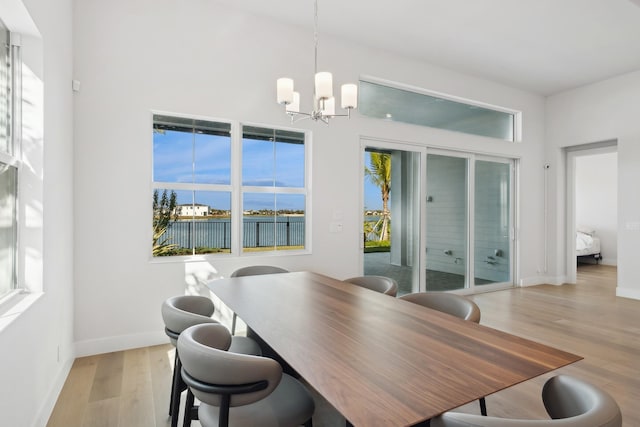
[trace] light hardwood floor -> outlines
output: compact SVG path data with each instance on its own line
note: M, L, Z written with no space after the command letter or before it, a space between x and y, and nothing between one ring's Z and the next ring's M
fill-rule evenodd
M540 396L542 385L546 379L558 373L566 373L589 381L608 391L616 400L622 409L624 426L640 426L640 341L640 301L614 297L617 278L615 268L601 265L585 265L578 268L578 284L558 286L546 285L480 294L472 297L482 310L482 324L556 347L583 356L584 360L487 397L488 415L519 418L547 418ZM54 427L92 426L127 427L168 426L167 412L174 350L170 344L80 358L75 361L47 426ZM317 395L318 407L313 423L317 427L344 426L344 419ZM478 413L478 402L473 402L458 409L465 412Z

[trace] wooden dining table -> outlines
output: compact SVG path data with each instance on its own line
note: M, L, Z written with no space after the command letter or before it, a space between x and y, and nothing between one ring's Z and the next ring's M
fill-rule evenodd
M310 385L354 426L408 426L420 423L447 411L579 360L579 356L539 343L468 321L323 275L311 272L286 273L221 279L209 282L209 289L233 311Z

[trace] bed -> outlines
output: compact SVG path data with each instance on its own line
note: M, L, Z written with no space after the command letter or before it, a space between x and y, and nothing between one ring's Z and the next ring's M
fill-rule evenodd
M596 231L583 228L578 228L576 232L576 253L578 262L584 262L588 260L595 260L596 265L602 257L601 255L600 242L600 238L594 235Z

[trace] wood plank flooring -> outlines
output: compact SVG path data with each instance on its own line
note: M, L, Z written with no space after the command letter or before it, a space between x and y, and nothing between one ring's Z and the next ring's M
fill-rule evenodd
M481 308L483 324L584 356L582 361L487 397L488 415L519 418L547 418L540 396L542 385L546 379L558 373L570 374L594 383L611 393L622 409L624 426L632 427L640 424L640 369L640 301L614 297L617 280L615 267L596 265L581 265L578 269L578 284L558 286L546 285L480 294L472 297ZM167 414L174 349L168 344L76 359L48 423L49 427L84 427L91 426L125 427L169 426ZM344 419L317 395L318 406L314 420L314 427L344 426ZM479 413L477 401L457 409L464 412ZM201 425L194 421L193 427Z

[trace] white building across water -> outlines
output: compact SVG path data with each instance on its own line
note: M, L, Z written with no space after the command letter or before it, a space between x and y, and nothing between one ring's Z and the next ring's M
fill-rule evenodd
M210 213L210 208L208 205L198 204L187 204L183 205L177 205L176 210L178 216L187 216L191 217L204 216L208 216Z

